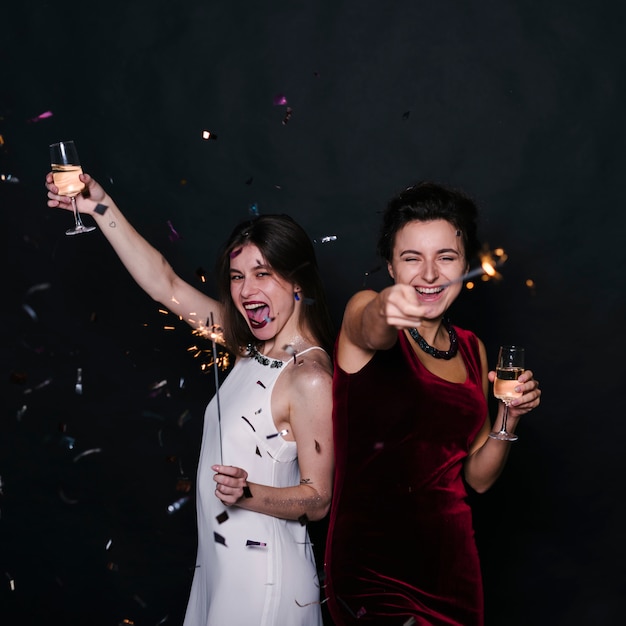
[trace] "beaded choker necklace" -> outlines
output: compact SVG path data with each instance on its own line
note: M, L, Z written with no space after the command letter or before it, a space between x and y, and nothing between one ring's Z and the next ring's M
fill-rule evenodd
M418 332L416 328L412 328L408 329L411 336L417 343L423 351L438 359L450 360L457 354L458 348L458 340L456 332L450 322L446 318L442 318L442 323L448 333L450 341L450 348L446 351L442 351L435 348L428 344L422 336Z
M284 365L283 361L269 358L259 353L257 349L251 344L248 344L247 349L249 353L256 361L265 366L269 366L272 368L280 368Z

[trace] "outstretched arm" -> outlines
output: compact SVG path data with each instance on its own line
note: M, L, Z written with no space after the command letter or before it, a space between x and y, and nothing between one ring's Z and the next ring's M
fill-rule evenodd
M421 323L423 318L428 316L430 307L419 303L413 287L403 284L395 284L378 292L367 290L356 293L349 301L345 310L337 347L337 364L348 373L353 373L361 369L369 360L375 351L389 349L394 345L397 339L398 329L418 327Z
M113 200L95 180L86 173L80 176L86 187L85 191L76 198L79 211L92 216L126 268L138 284L148 295L180 317L194 328L205 323L213 312L213 322L220 325L222 317L221 308L219 303L180 278L162 255L139 234L124 216ZM69 197L58 195L58 189L54 184L51 172L46 176L46 184L48 191L48 206L72 210Z

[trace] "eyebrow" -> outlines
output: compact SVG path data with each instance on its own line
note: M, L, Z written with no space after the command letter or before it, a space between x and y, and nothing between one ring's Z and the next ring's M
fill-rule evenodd
M254 271L261 269L266 269L271 270L271 266L269 264L261 262L262 261L257 260L256 265L251 269ZM242 271L232 267L230 269L230 273L243 273Z
M436 254L448 253L461 254L459 250L452 248L444 248L436 251ZM401 257L405 255L422 255L423 253L416 250L407 249L401 252L399 256Z

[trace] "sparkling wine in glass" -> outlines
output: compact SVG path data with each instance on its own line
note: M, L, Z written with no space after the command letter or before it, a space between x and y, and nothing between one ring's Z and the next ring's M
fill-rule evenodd
M59 189L59 195L70 196L74 214L75 226L66 231L66 235L73 235L88 232L95 230L95 226L85 226L82 222L76 203L76 197L85 187L84 183L79 179L82 169L74 141L56 142L50 145L50 159L54 183Z
M491 432L489 436L499 440L510 441L514 441L518 439L518 435L507 432L506 428L509 406L511 400L522 396L522 392L515 392L514 389L518 384L517 380L524 370L524 348L517 346L501 346L499 350L498 359L496 369L496 378L494 382L494 396L505 404L504 409L502 425L500 431Z

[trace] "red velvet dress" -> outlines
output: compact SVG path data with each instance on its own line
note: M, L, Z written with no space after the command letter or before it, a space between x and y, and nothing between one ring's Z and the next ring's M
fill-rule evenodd
M336 625L385 624L480 626L484 621L482 580L471 515L461 469L471 444L487 417L477 338L473 333L457 328L459 349L469 375L464 383L450 383L429 372L419 361L404 333L399 331L399 340L391 350L379 351L358 373L348 374L335 365L334 392L334 425L336 473L325 559L328 607Z

